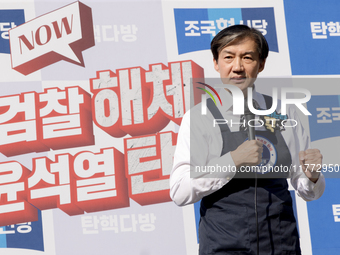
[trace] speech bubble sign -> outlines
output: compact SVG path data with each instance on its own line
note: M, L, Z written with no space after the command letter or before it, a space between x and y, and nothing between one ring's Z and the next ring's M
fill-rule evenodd
M25 75L29 74L61 60L67 61L84 67L84 63L82 55L82 51L95 45L94 36L92 14L91 8L78 1L71 4L41 16L36 18L10 30L9 31L10 44L11 54L12 68Z

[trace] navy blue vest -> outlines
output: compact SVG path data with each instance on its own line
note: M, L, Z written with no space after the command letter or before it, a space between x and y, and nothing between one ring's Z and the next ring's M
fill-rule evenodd
M235 255L256 255L257 241L254 197L255 191L255 174L257 175L257 202L259 237L259 245L260 255L266 255L301 254L298 233L292 207L292 199L288 190L288 184L286 178L289 174L266 173L268 174L251 173L246 174L238 172L232 180L219 190L205 197L201 201L201 205L200 210L201 216L199 228L199 255L207 255L211 254L222 255L230 254ZM290 167L292 161L289 150L279 130L275 130L274 134L268 131L257 131L255 136L261 136L270 141L276 150L276 166L285 166ZM231 132L227 124L219 124L221 130L223 145L221 156L235 149L247 139L247 132L243 131L235 132ZM224 119L212 100L208 99L207 104L208 108L215 119ZM271 107L271 98L265 96L267 108Z

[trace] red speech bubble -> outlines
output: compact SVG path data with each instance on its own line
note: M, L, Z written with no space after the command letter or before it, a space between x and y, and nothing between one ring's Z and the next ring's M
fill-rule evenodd
M12 68L25 75L29 74L61 60L67 61L84 67L84 63L82 55L82 51L95 45L94 38L92 14L91 8L78 1L49 13L41 16L12 29L9 32L12 64Z

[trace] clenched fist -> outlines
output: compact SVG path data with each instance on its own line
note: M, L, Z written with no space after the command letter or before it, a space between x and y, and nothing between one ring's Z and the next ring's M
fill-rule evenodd
M307 149L309 150L299 152L299 158L301 167L305 174L311 181L315 183L318 179L320 174L320 170L322 166L322 160L323 156L322 155L318 149Z
M248 141L243 142L237 149L231 152L231 155L236 167L238 168L242 166L253 166L257 165L261 162L262 158L263 146L262 142L255 140L250 140L252 141L246 140Z

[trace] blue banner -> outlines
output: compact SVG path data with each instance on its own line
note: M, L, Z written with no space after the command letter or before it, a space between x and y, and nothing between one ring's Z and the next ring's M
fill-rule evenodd
M310 101L307 104L308 109L312 115L309 116L310 131L311 141L313 141L327 138L340 136L340 95L322 95L320 96L312 96Z
M178 53L181 54L196 51L209 49L210 43L213 37L220 31L226 27L237 24L244 24L257 29L260 30L267 40L268 42L270 51L278 52L278 47L275 22L274 13L274 8L222 8L220 9L174 9L178 50Z
M38 221L15 224L2 227L0 227L0 248L15 248L28 249L40 251L44 251L43 233L41 212L39 209L38 217Z
M340 197L336 194L340 194L340 187L338 179L332 179L328 178L326 181L326 188L324 193L320 199L307 203L309 223L310 226L311 240L313 252L313 255L334 255L339 254L340 248L340 243L338 239L340 231Z
M21 24L25 23L24 10L22 9L23 10L17 9L19 10L0 10L0 53L5 53L10 54L9 37L9 30Z
M340 51L337 50L340 42L340 20L338 4L338 0L330 0L326 3L322 3L317 0L312 0L308 1L284 1L287 31L292 71L292 75L316 75L339 74L340 58Z

